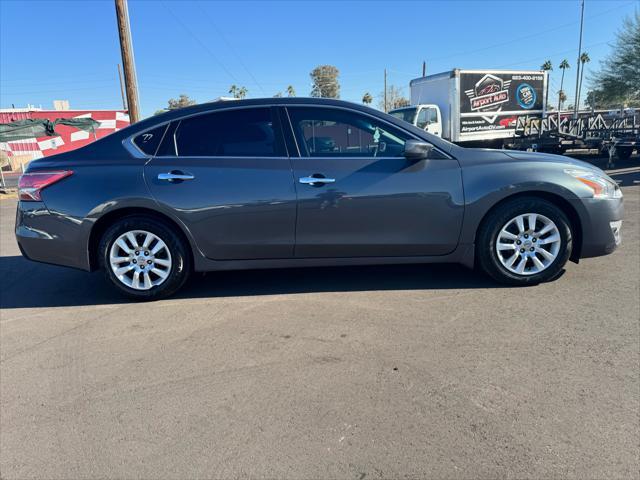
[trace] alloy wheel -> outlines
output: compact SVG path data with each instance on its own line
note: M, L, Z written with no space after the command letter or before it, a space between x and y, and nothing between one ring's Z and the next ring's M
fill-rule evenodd
M109 256L110 267L118 280L128 287L137 290L148 290L163 283L169 276L172 264L171 254L165 242L156 235L150 232L142 230L133 230L122 234L114 241L110 249Z
M517 216L508 221L498 233L495 246L498 257L501 263L509 272L519 275L534 275L546 270L558 256L562 242L559 229L553 221L544 215L533 213L526 213Z

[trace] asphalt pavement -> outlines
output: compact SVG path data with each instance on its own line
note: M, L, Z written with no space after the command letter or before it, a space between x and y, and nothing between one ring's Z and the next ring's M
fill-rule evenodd
M472 271L454 265L329 268L233 272L197 275L177 297L152 303L132 303L119 297L98 273L93 274L29 262L21 257L13 236L15 200L0 199L0 475L2 479L166 478L355 478L639 478L640 447L640 169L634 166L611 173L622 182L626 208L622 246L612 255L569 264L558 281L529 288L505 288Z

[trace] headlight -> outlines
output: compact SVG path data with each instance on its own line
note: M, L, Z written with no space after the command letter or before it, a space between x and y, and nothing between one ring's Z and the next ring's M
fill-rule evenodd
M607 177L594 171L566 169L565 173L569 174L584 184L592 190L594 198L622 198L622 192L618 185Z

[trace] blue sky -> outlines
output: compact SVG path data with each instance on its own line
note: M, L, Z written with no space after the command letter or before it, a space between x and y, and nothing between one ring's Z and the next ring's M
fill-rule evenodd
M167 99L185 92L200 103L226 94L231 84L247 86L250 97L272 96L292 84L300 97L310 94L309 72L318 64L332 64L340 68L341 98L359 102L366 91L377 97L383 89L383 69L388 68L388 82L401 88L408 97L408 81L420 75L422 61L426 59L428 74L455 68L537 69L548 57L553 63L551 91L554 98L560 83L559 62L566 57L572 66L565 79L565 91L573 98L579 22L579 1L355 1L288 1L280 2L156 1L128 0L143 116L165 106ZM53 99L69 99L73 109L122 108L116 65L121 61L116 25L114 1L26 1L0 0L0 108L30 104L51 108ZM586 0L583 46L592 59L584 75L598 68L599 61L606 55L624 16L640 7L640 0Z

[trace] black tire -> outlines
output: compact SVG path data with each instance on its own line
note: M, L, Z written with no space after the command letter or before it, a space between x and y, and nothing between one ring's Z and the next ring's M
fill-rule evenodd
M561 274L564 266L570 257L572 249L572 237L571 224L564 212L554 204L546 200L533 197L522 197L501 204L490 211L480 227L477 235L476 252L477 264L483 271L495 280L501 283L519 286L533 285L552 280ZM545 269L538 273L527 275L521 275L510 271L500 262L496 248L496 243L501 229L512 219L521 214L535 213L546 217L554 222L558 229L561 240L560 248L555 259Z
M631 156L633 151L633 147L616 147L616 156L621 160L628 160Z
M98 247L100 266L109 282L121 293L130 298L142 301L157 300L171 295L181 288L186 282L191 271L191 258L188 250L188 246L181 236L175 232L174 228L161 220L146 216L136 215L122 218L109 227L104 233ZM144 230L155 235L165 243L171 255L171 266L168 270L168 276L161 284L152 286L149 290L140 290L129 287L118 279L110 266L109 253L114 242L123 234L133 230Z

